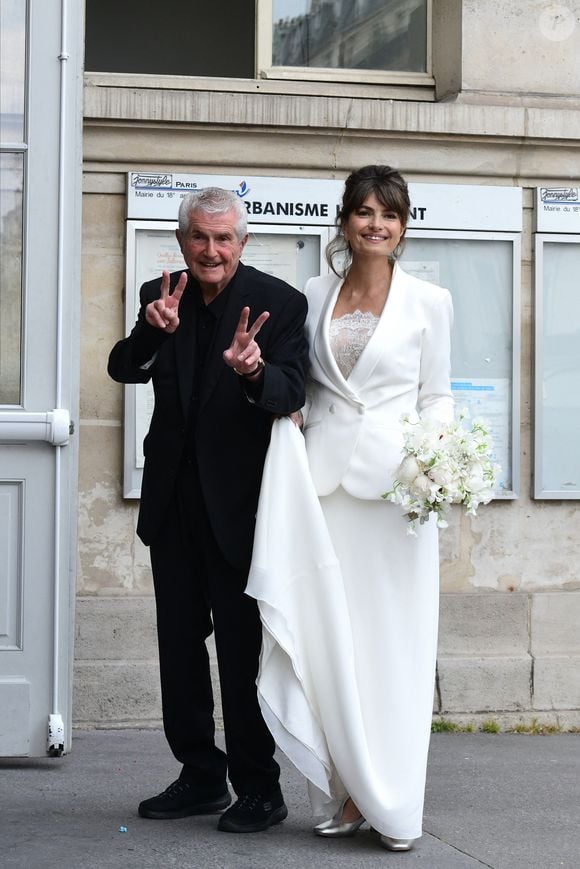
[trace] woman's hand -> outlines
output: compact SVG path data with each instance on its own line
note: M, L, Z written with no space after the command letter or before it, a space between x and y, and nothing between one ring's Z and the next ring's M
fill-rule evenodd
M302 413L299 409L299 411L293 412L289 415L290 420L300 429L302 429L304 422Z

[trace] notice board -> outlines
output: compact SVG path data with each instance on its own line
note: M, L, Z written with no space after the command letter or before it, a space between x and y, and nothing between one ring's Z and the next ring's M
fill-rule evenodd
M580 180L564 187L543 187L536 190L535 217L535 296L534 473L533 496L539 499L580 499L580 190Z
M522 197L521 188L471 185L409 184L412 209L402 267L413 274L448 288L453 298L455 317L452 339L452 387L458 407L466 407L472 415L484 417L491 427L496 460L502 467L496 498L513 498L519 491L520 292ZM136 172L129 172L127 182L126 328L128 334L136 319L139 286L165 269L178 270L184 265L174 234L179 203L189 191L213 185L233 190L247 206L250 237L242 261L276 275L302 290L308 278L328 271L323 250L334 233L335 219L344 187L344 180ZM129 385L125 389L125 436L124 495L129 498L139 497L143 461L142 444L152 410L151 386Z

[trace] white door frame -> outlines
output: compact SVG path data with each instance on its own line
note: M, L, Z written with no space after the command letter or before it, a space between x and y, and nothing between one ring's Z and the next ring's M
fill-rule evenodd
M77 441L71 419L78 419L80 290L80 233L82 161L82 72L84 33L84 4L69 0L28 0L28 19L25 141L21 149L25 155L22 284L21 403L0 408L0 483L6 483L8 510L15 502L21 506L14 521L12 540L18 556L0 565L13 575L5 577L6 604L14 607L17 641L0 646L0 695L8 701L0 718L0 755L59 755L68 751L71 743L74 588L76 543ZM43 487L41 511L27 501L35 490L35 480L27 477L27 456L31 467L42 468Z

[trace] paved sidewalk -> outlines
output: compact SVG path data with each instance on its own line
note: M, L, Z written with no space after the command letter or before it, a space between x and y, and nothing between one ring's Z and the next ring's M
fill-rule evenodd
M411 853L395 854L383 850L369 830L363 828L353 839L328 841L313 836L304 783L291 765L282 757L282 783L290 813L287 821L263 833L240 835L217 833L215 815L164 822L140 819L135 811L138 801L163 789L178 772L160 731L76 731L71 755L57 760L0 759L0 865L5 869L182 869L365 869L384 867L411 869L580 869L580 733L549 736L464 734L433 734L431 747L423 837Z

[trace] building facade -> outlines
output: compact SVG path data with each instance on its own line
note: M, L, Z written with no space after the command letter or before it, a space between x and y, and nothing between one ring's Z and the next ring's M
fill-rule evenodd
M376 3L368 0L230 2L214 11L199 3L175 3L161 13L153 2L116 4L107 0L87 0L86 11L83 135L78 512L73 720L82 727L157 726L160 722L154 606L148 554L135 535L137 500L123 497L124 433L127 412L121 387L106 377L109 348L126 332L125 300L136 291L127 285L128 173L342 182L353 168L378 161L396 166L413 185L440 185L445 197L457 187L521 190L513 288L517 295L509 337L513 396L508 426L515 497L498 498L473 518L454 512L449 528L441 534L442 589L440 643L434 710L438 716L476 725L491 717L504 726L537 721L564 728L580 726L580 512L577 496L542 496L533 467L539 451L538 380L538 190L571 190L580 186L580 2L573 0L558 4L536 0L419 0ZM477 274L477 305L487 318L485 269L494 265L485 256ZM576 306L566 327L580 344L580 319ZM571 216L569 249L577 256L579 236ZM580 395L580 364L566 375ZM571 426L576 425L576 398L570 390ZM450 288L469 296L469 285Z
M580 177L580 6L523 1L513 3L437 2L429 3L311 3L309 14L281 17L273 26L273 45L287 42L287 55L273 53L281 68L256 66L253 77L203 77L198 69L190 76L89 71L85 74L83 291L84 357L81 396L81 464L75 715L79 724L153 724L159 721L152 599L147 553L134 537L135 505L120 498L123 409L121 388L105 379L104 364L108 348L123 334L124 230L127 173L133 170L343 180L352 168L376 161L397 166L411 182L521 187L523 198L521 263L519 422L520 480L518 499L495 501L474 519L454 514L451 527L441 535L442 592L440 649L435 711L459 721L496 717L508 724L532 717L563 726L580 722L580 660L580 512L576 501L533 499L533 278L535 189L569 185ZM386 9L386 20L410 9L429 21L429 57L421 70L411 50L407 71L394 74L336 67L323 82L312 67L330 64L357 24L359 45L378 29L377 14ZM307 70L301 31L343 21L342 31L333 41L331 32L313 39L313 60ZM255 7L271 27L263 2ZM256 42L263 38L256 20Z

